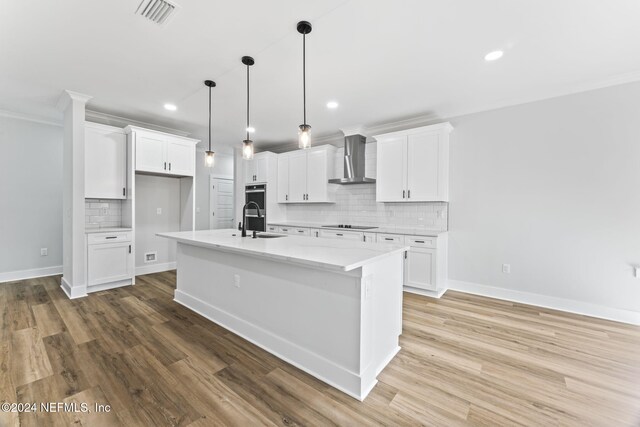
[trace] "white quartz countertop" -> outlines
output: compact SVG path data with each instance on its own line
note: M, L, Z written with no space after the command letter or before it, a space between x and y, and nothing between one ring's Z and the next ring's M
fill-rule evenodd
M248 255L270 258L281 261L303 264L315 267L344 271L350 271L366 265L384 257L409 250L408 246L400 245L376 244L335 239L320 239L313 237L295 236L289 235L279 238L251 238L249 232L246 238L240 237L240 231L232 229L210 230L156 233L157 236L172 239L185 244Z
M295 221L269 221L267 225L272 225L290 227L298 227L313 228L335 230L373 233L395 234L424 236L437 236L448 231L430 230L418 227L404 227L382 226L365 230L361 229L340 228L334 227L326 227L322 225L332 225L325 223L318 223Z
M108 227L100 228L96 227L94 228L86 228L85 231L86 234L97 233L105 233L124 232L131 231L132 229L133 228L119 227Z

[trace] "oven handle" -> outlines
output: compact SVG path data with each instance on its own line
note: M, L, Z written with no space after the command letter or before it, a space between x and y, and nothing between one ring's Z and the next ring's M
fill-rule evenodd
M263 193L266 191L263 189L259 189L255 190L245 190L245 193Z

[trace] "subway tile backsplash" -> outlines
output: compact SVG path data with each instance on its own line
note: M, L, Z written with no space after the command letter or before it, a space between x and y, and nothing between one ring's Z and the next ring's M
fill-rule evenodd
M122 204L121 200L93 199L85 199L85 228L92 228L120 227L122 224Z
M328 224L370 225L375 226L421 228L440 231L448 230L448 202L376 203L376 189L375 184L360 184L356 185L341 185L336 187L336 204L292 204L286 205L286 219L290 221L313 222ZM367 177L376 178L376 142L366 144L365 161ZM334 177L343 177L343 149L339 148L336 153Z

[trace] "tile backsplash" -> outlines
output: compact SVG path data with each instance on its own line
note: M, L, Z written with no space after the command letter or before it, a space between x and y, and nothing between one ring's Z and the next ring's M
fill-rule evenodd
M422 228L441 231L448 229L448 203L443 202L423 203L378 203L375 199L375 185L364 184L362 185L348 185L338 187L336 191L336 204L325 204L301 205L293 204L287 205L286 216L288 221L316 222L326 224L343 224Z
M448 230L448 203L444 202L380 203L376 202L376 189L375 184L360 184L356 185L340 185L336 187L336 204L292 204L286 205L286 219L290 221L313 222L328 224L341 224L420 228L439 231ZM365 176L376 179L376 142L366 144L365 159ZM343 149L339 148L336 153L334 177L342 177L344 173Z
M121 200L95 199L85 199L85 228L92 228L119 227L122 225L122 204Z

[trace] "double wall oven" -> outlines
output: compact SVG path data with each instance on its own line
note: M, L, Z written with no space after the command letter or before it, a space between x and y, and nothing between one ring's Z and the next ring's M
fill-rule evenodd
M259 217L256 208L252 205L246 209L246 230L265 231L267 222L266 215L266 187L265 183L260 185L247 185L245 188L245 204L251 201L255 202L260 208L261 217Z

